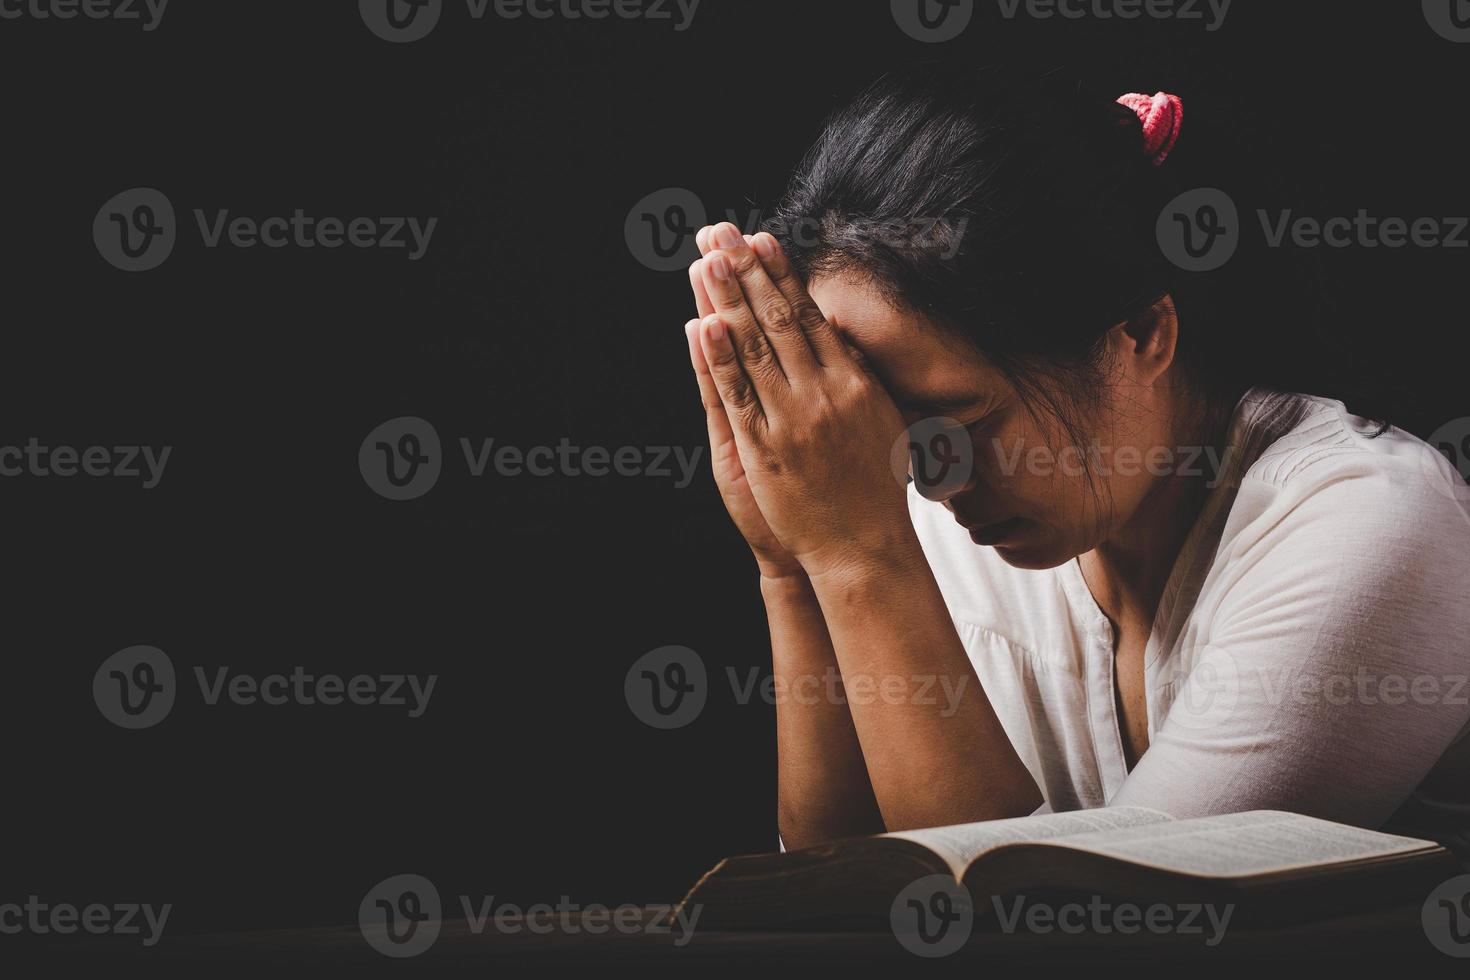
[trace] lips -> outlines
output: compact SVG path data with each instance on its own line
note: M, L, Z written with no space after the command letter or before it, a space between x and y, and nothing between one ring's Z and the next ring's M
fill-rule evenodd
M1023 518L1017 517L994 523L969 527L969 533L973 542L978 545L986 546L999 544L1013 535L1025 523Z

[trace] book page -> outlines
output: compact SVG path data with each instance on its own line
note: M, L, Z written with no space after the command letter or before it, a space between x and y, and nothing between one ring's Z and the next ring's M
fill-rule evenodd
M998 820L883 834L878 836L908 840L924 845L945 860L957 878L975 857L1001 845L1033 841L1042 841L1082 834L1154 825L1172 820L1164 812L1138 807L1103 808Z
M1140 865L1206 877L1223 878L1270 873L1423 850L1437 846L1434 842L1390 835L1281 811L1253 811L1241 813L1183 820L1160 826L1105 831L1072 837L1063 842L1067 847L1120 858Z

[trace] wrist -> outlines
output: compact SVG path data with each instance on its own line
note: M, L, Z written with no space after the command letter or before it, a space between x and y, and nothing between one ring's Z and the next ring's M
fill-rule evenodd
M806 571L799 562L789 558L778 561L773 561L757 555L756 562L761 580L763 584L768 581L773 582L805 582L808 578Z
M897 526L881 534L867 538L844 541L804 558L803 565L814 588L833 586L849 591L876 581L890 581L896 576L903 576L926 565L921 546L911 524L905 521L902 526Z
M767 601L802 601L814 597L811 580L804 570L798 566L793 570L782 569L770 570L762 565L760 577L760 586L763 598Z
M910 521L906 520L861 536L851 536L801 556L801 564L811 582L843 580L862 580L875 574L891 574L923 562L923 549Z

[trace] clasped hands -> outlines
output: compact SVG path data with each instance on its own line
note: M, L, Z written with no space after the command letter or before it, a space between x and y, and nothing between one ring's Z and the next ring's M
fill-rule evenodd
M702 257L689 268L699 317L685 324L689 351L707 418L713 473L728 512L754 552L763 577L828 576L855 567L876 567L905 557L917 547L907 513L904 484L895 475L893 454L905 427L902 415L861 354L835 329L815 303L776 239L766 232L746 237L730 222L700 230L697 239Z

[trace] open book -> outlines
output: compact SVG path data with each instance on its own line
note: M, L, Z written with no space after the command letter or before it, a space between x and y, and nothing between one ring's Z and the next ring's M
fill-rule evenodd
M915 881L931 874L950 874L969 891L977 918L986 914L1003 896L1060 893L1104 896L1120 902L1232 903L1248 913L1240 918L1277 924L1422 898L1437 884L1460 871L1452 854L1434 842L1380 833L1286 812L1257 811L1183 820L1146 808L1118 807L992 821L848 839L788 852L727 858L696 882L682 904L701 907L700 927L715 930L776 929L800 925L843 928L886 927L894 898Z

